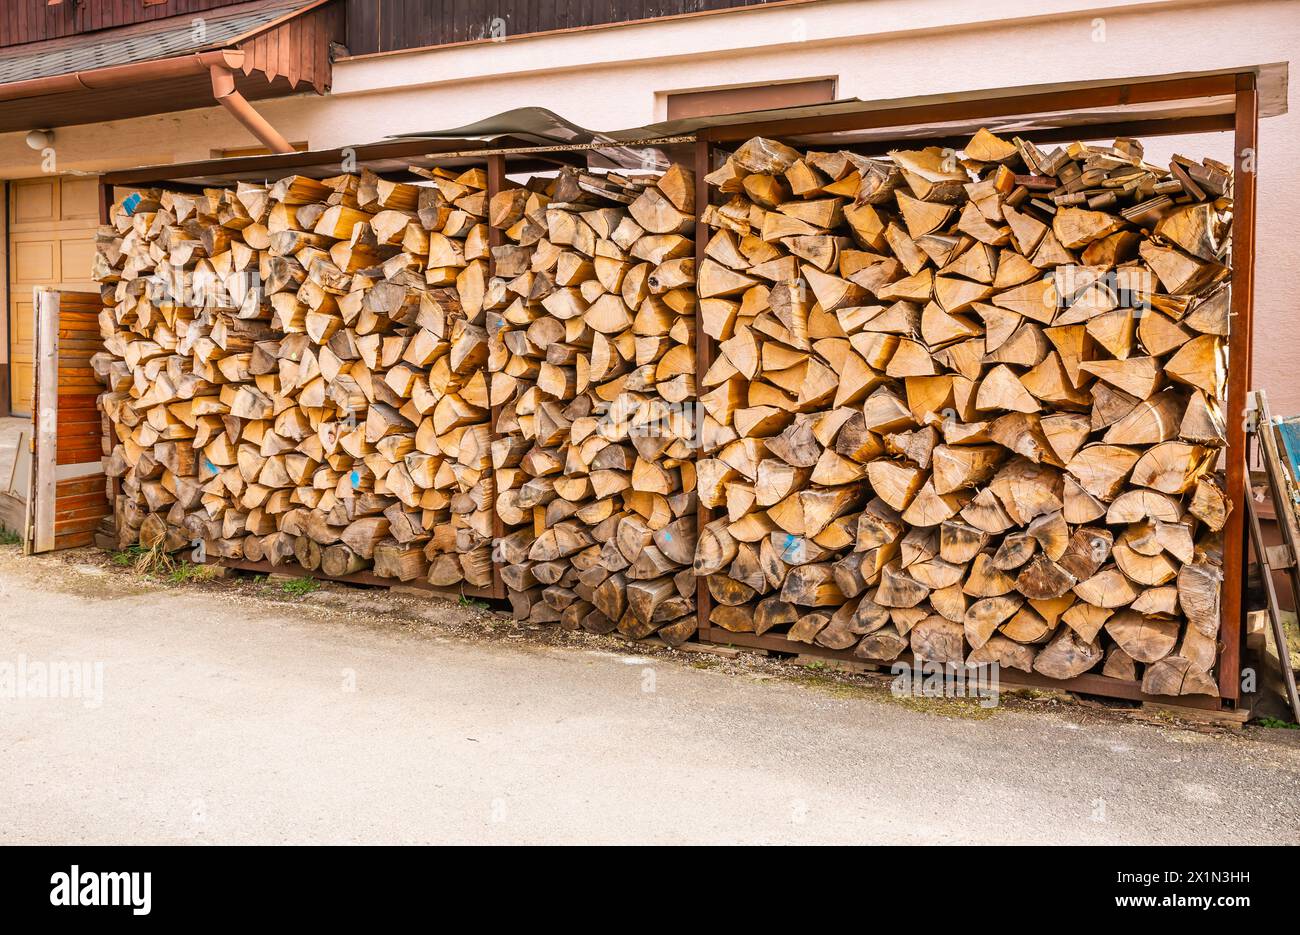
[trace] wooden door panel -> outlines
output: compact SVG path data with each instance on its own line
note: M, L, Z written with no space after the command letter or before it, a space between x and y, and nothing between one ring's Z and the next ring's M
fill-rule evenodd
M14 413L31 413L33 314L31 299L33 287L92 290L96 288L91 278L95 231L98 221L98 178L83 176L52 176L10 182L8 246L10 299L9 320L10 397Z
M59 263L62 284L66 286L75 285L89 287L94 285L91 275L95 246L94 242L79 237L75 239L62 239L59 243L60 252Z
M36 285L43 283L57 282L59 274L59 241L55 239L33 240L28 241L15 239L12 244L11 261L11 282L16 286L20 284Z
M64 221L89 221L97 226L99 213L98 196L98 177L78 177L64 176L62 180L60 195L60 219Z
M44 223L51 224L60 220L59 199L61 187L57 176L51 176L47 178L24 180L13 183L12 188L10 223L12 227Z
M102 459L102 422L96 407L96 397L102 389L89 362L94 349L102 346L98 331L99 293L42 289L38 293L35 347L39 355L34 408L33 459L29 485L24 543L27 552L41 552L90 544L101 519L109 513Z

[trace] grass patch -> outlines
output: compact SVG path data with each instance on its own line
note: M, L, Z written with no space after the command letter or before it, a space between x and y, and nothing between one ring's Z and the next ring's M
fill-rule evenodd
M167 579L170 583L178 585L193 582L210 580L218 576L217 568L213 566L184 562L179 564L167 575Z
M0 525L0 545L17 545L21 543L21 535Z
M280 588L284 593L292 597L300 597L317 590L322 586L315 578L305 577L287 580L281 583Z
M114 566L128 569L144 577L161 580L173 585L209 580L219 575L218 566L192 563L166 551L160 543L150 548L133 545L112 554L110 560Z
M1293 730L1300 729L1300 724L1294 723L1276 718L1268 717L1263 717L1256 724L1261 727Z
M110 559L113 564L122 567L134 567L142 558L148 554L149 550L137 544L133 544L121 550L112 553Z
M458 601L459 606L470 609L485 611L490 610L490 605L486 602L474 599L462 594Z

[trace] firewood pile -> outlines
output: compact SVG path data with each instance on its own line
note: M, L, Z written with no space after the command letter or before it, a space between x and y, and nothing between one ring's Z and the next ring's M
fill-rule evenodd
M1152 694L1217 693L1215 678L1222 557L1220 538L1229 508L1218 463L1223 445L1231 182L1228 166L1176 157L1166 168L1148 164L1137 140L1045 149L981 130L960 153L930 148L869 158L846 152L804 152L762 137L744 143L706 180L717 194L704 216L712 232L698 273L699 325L719 344L703 382L698 497L718 517L701 530L694 566L716 602L708 622L727 631L777 634L884 663L909 649L923 660L960 665L993 662L1063 680L1090 672L1135 681Z
M475 169L461 173L432 169L427 186L387 181L368 173L318 180L300 177L191 194L145 190L117 207L99 236L96 269L105 303L100 320L105 349L93 362L109 390L100 397L108 441L107 472L121 481L114 512L119 543L194 549L215 557L299 564L337 577L365 570L402 581L481 586L491 583L492 486L485 312L488 254L486 173Z
M485 171L417 170L421 184L388 181L369 173L192 192L143 191L115 209L97 244L105 352L98 354L109 476L120 479L114 514L119 541L346 575L359 572L441 586L491 586L495 567L519 619L679 644L697 631L696 583L710 593L709 626L821 646L884 664L908 652L937 664L998 664L1065 680L1088 672L1139 682L1148 694L1215 693L1223 530L1229 509L1222 472L1232 177L1226 165L1176 156L1166 168L1147 163L1137 140L1043 149L980 130L962 150L898 150L885 157L797 149L759 137L744 143L708 176L713 204L696 206L692 172L597 174L568 168L489 192ZM715 344L712 362L696 386L695 328ZM696 269L696 217L710 233ZM715 518L697 531L698 506Z
M496 293L489 317L492 404L501 406L491 455L497 490L496 510L506 530L497 550L501 573L517 618L640 638L656 634L674 645L696 633L694 560L696 512L692 404L694 400L694 181L690 172L675 165L660 176L597 175L570 170L501 191L490 201L489 222L504 243L493 248Z

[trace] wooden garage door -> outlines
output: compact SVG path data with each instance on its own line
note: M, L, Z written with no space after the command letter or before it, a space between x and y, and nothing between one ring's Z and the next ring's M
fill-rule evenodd
M98 181L96 177L55 175L9 183L9 234L8 241L11 408L17 414L32 413L33 363L33 286L46 286L59 289L97 290L91 278L95 231L98 223Z

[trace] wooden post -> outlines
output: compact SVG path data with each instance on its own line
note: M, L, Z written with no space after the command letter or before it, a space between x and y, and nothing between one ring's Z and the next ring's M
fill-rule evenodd
M111 216L111 210L114 203L114 186L104 182L101 175L98 185L99 224L110 224Z
M59 384L58 364L59 312L59 293L38 287L33 292L33 306L36 319L34 355L35 363L35 384L33 396L33 437L35 455L32 466L27 509L30 520L30 529L26 540L25 551L32 554L49 551L54 548Z
M1233 217L1231 260L1231 322L1229 335L1227 485L1232 508L1224 532L1224 580L1221 607L1221 653L1219 663L1218 682L1221 698L1235 702L1240 697L1240 668L1245 612L1244 582L1246 555L1244 544L1245 499L1248 485L1245 429L1247 394L1251 385L1253 310L1254 243L1257 165L1258 95L1254 73L1243 73L1236 75L1234 148Z

